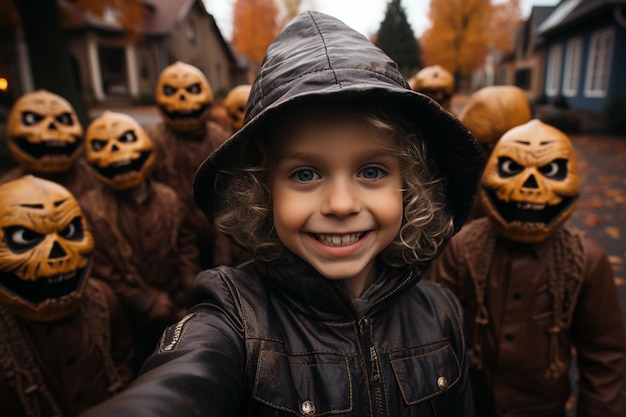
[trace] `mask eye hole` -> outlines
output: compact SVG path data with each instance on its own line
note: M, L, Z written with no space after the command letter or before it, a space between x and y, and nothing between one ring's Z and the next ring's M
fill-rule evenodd
M32 126L42 121L44 117L41 115L37 113L30 111L26 111L22 112L22 123L27 126Z
M549 163L545 165L540 167L539 170L544 176L551 179L560 180L564 180L567 176L567 160L563 158L558 158Z
M80 240L84 237L84 232L81 217L75 217L63 230L59 232L60 236L67 240L71 240L75 241Z
M176 93L176 89L169 85L164 85L163 88L163 94L166 96L170 96Z
M3 230L5 237L5 241L10 250L15 253L23 253L35 247L44 239L44 235L33 231L27 228L20 226L11 226L4 229Z
M129 130L124 133L119 137L118 141L121 143L129 143L136 142L137 138L135 134L132 130Z
M501 177L506 178L514 176L518 174L523 171L524 167L512 159L508 157L500 157L498 160L498 172Z
M56 119L59 123L65 126L72 126L73 124L73 120L71 115L68 111L57 116Z
M94 152L98 152L103 149L106 145L107 144L107 140L98 139L94 139L90 142L90 146L91 148Z
M186 88L187 91L192 94L199 94L201 91L201 87L199 83L196 83Z

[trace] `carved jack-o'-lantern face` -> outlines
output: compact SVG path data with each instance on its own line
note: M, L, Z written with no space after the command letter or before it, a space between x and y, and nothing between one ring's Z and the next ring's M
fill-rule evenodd
M91 255L93 250L93 239L85 224L80 207L71 193L59 184L29 175L0 185L0 303L18 316L35 321L52 321L73 313L78 307L89 271Z
M502 136L496 145L487 163L481 181L480 197L486 212L500 233L511 240L529 243L543 241L553 233L572 213L579 193L579 181L574 150L567 136L557 129L538 120L533 120L510 130Z
M438 65L425 67L421 70L411 79L409 84L413 90L419 92L428 96L439 103L444 108L449 109L451 99L454 89L454 77L449 71Z
M9 116L7 128L7 146L15 160L26 169L39 173L56 173L70 170L75 162L82 152L82 142L83 130L70 103L63 98L57 95L44 90L39 90L24 95L18 99L12 108Z
M238 85L231 90L225 98L224 105L228 112L233 132L238 131L243 126L246 110L247 103L251 89L251 85Z
M128 115L120 113L105 111L102 115L92 121L87 130L85 141L86 157L97 179L101 182L115 190L122 190L137 186L143 182L153 167L155 158L153 150L153 144L145 131L137 121Z
M164 69L161 73L157 84L156 101L164 120L172 129L183 132L191 132L201 129L203 125L210 115L210 107L213 100L213 94L210 86L204 74L196 67L181 62L177 62Z
M473 94L459 115L459 119L473 134L482 147L486 155L489 155L498 139L511 128L518 126L531 120L531 111L529 102L523 90L514 86L491 86L480 89Z

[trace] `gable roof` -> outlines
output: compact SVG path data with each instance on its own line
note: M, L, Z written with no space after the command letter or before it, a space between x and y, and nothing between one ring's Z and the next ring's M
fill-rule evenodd
M543 36L568 27L599 14L611 10L614 6L626 5L626 0L561 0L552 13L538 28L538 34Z

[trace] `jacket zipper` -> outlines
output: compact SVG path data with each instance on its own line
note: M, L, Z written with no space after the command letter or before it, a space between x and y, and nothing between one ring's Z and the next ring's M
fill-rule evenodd
M365 341L365 345L369 347L369 384L373 402L373 415L378 416L384 416L384 407L383 394L382 377L380 369L380 363L377 351L372 339L372 325L370 319L366 317L361 320L361 330L362 336Z

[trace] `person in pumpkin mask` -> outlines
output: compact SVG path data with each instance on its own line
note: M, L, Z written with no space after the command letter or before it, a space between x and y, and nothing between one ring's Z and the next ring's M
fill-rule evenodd
M0 412L2 416L20 417L75 416L124 389L132 377L128 363L132 354L132 345L124 312L110 288L103 283L90 277L93 240L76 199L67 189L54 182L28 175L0 185Z
M213 92L204 74L196 67L179 61L163 69L159 77L155 96L162 120L146 127L146 132L154 142L156 159L152 176L157 180L172 187L178 194L185 212L185 227L194 238L197 250L193 253L183 254L185 262L191 267L195 267L197 271L204 267L213 266L213 254L215 243L219 235L207 221L193 200L192 185L195 173L203 159L228 138L230 134L210 119L213 100Z
M87 191L97 186L97 182L88 173L88 168L83 156L83 129L71 104L62 97L45 90L39 90L22 95L11 108L7 124L7 147L18 165L0 177L0 184L31 174L58 183L65 187L77 198Z
M455 86L454 75L440 65L426 66L409 79L409 84L413 90L427 95L436 101L446 110L450 110L451 105L451 101Z
M509 130L497 142L484 171L479 192L487 216L466 224L432 265L430 278L449 287L464 305L470 351L472 381L478 415L487 417L513 415L557 417L566 416L565 406L571 394L568 372L573 360L572 349L576 351L576 363L579 374L577 382L577 416L621 417L625 346L624 325L611 268L604 251L597 243L567 222L579 194L579 181L574 150L568 137L556 128L535 119Z
M486 157L489 157L498 139L509 130L530 121L532 117L531 106L523 90L515 86L489 86L476 91L470 98L459 114L459 119L472 133L481 146ZM474 203L474 207L467 221L484 216L485 212L482 206L481 199L477 198Z
M84 417L175 416L179 417L294 416L472 416L465 341L462 331L462 311L455 297L441 286L420 280L423 270L461 225L470 209L484 160L476 142L459 121L428 97L411 90L394 61L362 35L329 15L308 11L293 19L270 45L252 89L244 126L205 160L194 179L194 197L216 228L255 255L253 260L236 267L223 266L201 272L194 280L187 317L166 330L154 355L145 362L142 373L123 394L89 411Z
M182 317L187 288L195 272L190 271L179 255L182 229L181 206L178 196L170 187L149 178L155 159L152 142L140 124L130 116L121 113L106 111L90 123L85 139L86 157L93 176L103 185L82 196L80 203L96 240L93 271L93 276L107 282L121 301L129 317L136 353L131 365L134 371L138 371L142 363L153 350L158 339L165 327Z

